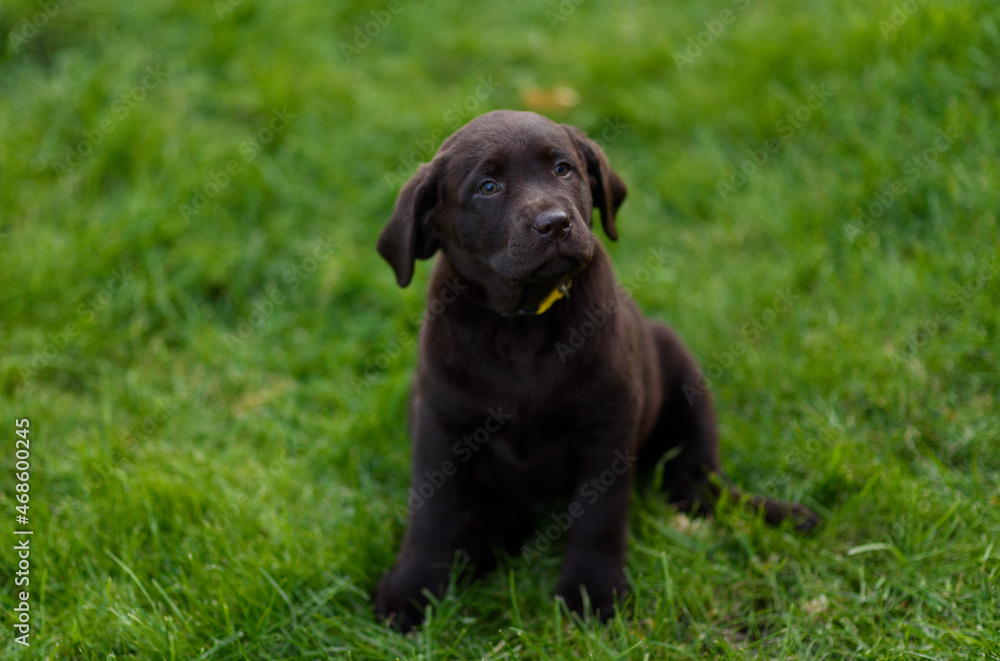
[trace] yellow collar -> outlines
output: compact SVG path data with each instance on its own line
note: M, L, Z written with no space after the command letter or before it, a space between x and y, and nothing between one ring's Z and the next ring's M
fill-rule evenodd
M551 291L547 297L540 303L536 309L524 308L518 311L518 314L525 315L540 315L545 312L558 300L569 296L568 291L571 285L571 280L568 279L562 283Z

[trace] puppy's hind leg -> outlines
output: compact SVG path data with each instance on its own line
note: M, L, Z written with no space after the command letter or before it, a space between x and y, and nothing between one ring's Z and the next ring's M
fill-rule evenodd
M718 451L718 436L714 412L708 392L700 387L697 364L676 334L666 326L653 323L651 330L655 342L661 377L662 397L660 409L655 426L640 448L637 466L637 478L642 484L653 478L657 464L662 463L662 480L658 486L667 494L670 502L682 510L702 515L710 515L718 495L718 488L712 481L713 475L722 477Z
M694 359L674 331L660 324L652 324L652 331L656 344L661 373L663 393L661 409L655 427L640 449L637 468L641 479L652 477L658 462L663 461L661 489L669 495L669 501L683 511L701 515L710 515L722 490L726 489L735 501L744 501L749 507L763 512L766 523L777 525L787 519L793 520L800 531L809 531L820 523L819 516L800 504L782 502L756 495L745 496L729 484L721 468L718 450L718 434L711 399Z

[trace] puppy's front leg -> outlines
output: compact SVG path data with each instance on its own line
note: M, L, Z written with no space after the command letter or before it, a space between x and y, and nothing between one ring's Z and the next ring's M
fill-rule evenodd
M381 618L391 617L394 625L405 632L422 621L427 598L422 594L425 589L436 595L442 594L447 586L460 525L458 478L453 469L456 463L446 433L427 407L419 405L413 409L413 450L410 497L408 501L410 512L403 544L394 567L380 582L375 596L375 608Z
M622 433L613 437L596 439L585 449L583 470L569 507L572 523L557 593L572 611L584 615L584 605L580 588L585 588L593 610L603 622L613 615L615 601L623 598L628 590L624 575L626 557L631 478L636 459L623 439L633 438L626 430L616 430Z

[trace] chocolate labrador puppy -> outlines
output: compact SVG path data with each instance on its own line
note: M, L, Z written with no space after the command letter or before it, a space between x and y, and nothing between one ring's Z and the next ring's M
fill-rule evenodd
M530 112L496 111L476 118L445 141L432 161L422 165L404 186L376 246L404 288L412 279L415 261L441 253L430 279L428 316L420 334L418 364L408 407L413 452L408 527L395 567L380 581L375 599L377 613L405 631L421 621L427 592L440 595L446 587L456 551L467 554L488 569L495 545L513 553L534 530L538 505L561 504L567 528L565 557L556 594L575 612L585 614L584 590L594 613L606 620L627 590L624 572L632 477L650 476L662 462L662 488L681 509L709 513L721 488L716 425L708 395L699 386L699 368L676 334L665 325L647 321L615 279L608 256L591 229L592 210L598 210L605 234L617 240L616 216L627 190L600 147L581 131ZM744 496L772 524L791 517L801 530L815 526L819 518L804 506Z

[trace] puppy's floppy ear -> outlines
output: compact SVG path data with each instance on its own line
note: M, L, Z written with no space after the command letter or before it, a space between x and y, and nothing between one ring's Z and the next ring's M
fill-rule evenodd
M615 223L615 214L626 197L627 189L621 178L610 166L607 158L600 145L588 138L583 131L573 126L563 125L585 162L592 195L593 207L599 210L605 233L613 240L617 240L618 235Z
M433 163L420 164L416 172L402 188L397 199L392 215L378 238L377 249L381 255L394 269L399 287L406 287L412 279L415 259L428 259L439 249L439 243L427 226L427 221L440 199Z

